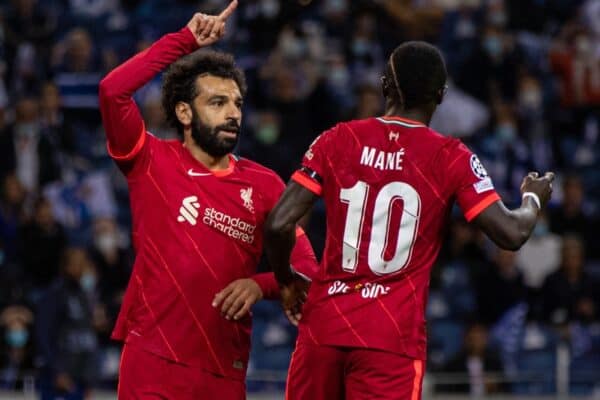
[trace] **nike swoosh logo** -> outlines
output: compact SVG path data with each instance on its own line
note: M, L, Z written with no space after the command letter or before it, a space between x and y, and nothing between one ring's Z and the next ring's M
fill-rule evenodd
M209 176L213 174L211 173L204 173L194 172L194 170L192 169L190 169L187 171L188 175L193 176Z

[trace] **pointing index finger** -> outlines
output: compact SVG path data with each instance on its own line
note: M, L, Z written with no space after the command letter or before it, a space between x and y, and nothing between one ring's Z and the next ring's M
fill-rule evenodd
M218 16L218 20L225 21L234 11L237 8L238 2L237 0L233 0Z

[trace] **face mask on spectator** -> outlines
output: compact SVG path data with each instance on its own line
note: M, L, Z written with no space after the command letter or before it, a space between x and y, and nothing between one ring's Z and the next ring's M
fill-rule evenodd
M586 55L590 53L591 48L591 44L589 39L585 36L579 36L575 42L575 46L578 54L582 55Z
M344 0L327 0L325 4L325 9L329 12L337 13L345 11L346 5Z
M264 124L258 127L256 135L258 140L262 143L266 145L270 145L274 144L277 140L279 136L279 128L275 124L267 123L269 124Z
M530 110L539 110L542 105L542 95L539 89L528 89L521 92L519 99L519 105L523 108Z
M496 12L492 12L489 16L489 20L491 24L498 27L502 27L506 25L507 18L505 13L501 11L494 11Z
M357 38L353 41L352 45L352 49L355 56L361 56L367 53L369 48L369 44L368 43L365 39L361 38Z
M16 329L11 329L7 331L5 335L5 339L8 345L13 348L23 348L26 344L28 340L29 336L29 332L21 327Z
M282 53L284 57L294 59L301 57L305 49L305 45L303 41L297 38L290 34L289 34L282 37L280 43Z
M277 1L273 0L262 0L261 4L263 15L264 15L268 18L272 18L276 16L279 13L280 7Z
M495 58L499 57L502 53L503 49L501 40L498 36L494 35L490 35L485 38L483 44L484 48L491 57Z
M342 88L348 84L349 78L349 73L345 67L335 67L330 70L328 77L328 81L331 86L338 88Z
M499 125L498 126L496 130L496 135L499 140L506 143L511 141L512 140L516 137L516 130L513 124L509 123L503 123Z
M81 288L85 291L88 292L92 291L95 287L96 283L96 278L94 274L90 273L85 273L81 276L80 281Z
M38 128L36 123L32 122L25 122L21 123L18 123L15 127L15 133L18 137L23 138L31 138L35 137L38 132Z
M96 237L95 244L98 250L103 253L109 253L115 250L118 246L118 239L116 235L112 233L104 233L100 234Z

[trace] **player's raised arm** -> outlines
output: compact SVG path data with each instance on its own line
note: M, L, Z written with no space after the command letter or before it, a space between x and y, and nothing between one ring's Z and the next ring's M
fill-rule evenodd
M133 93L152 79L156 74L181 57L192 52L200 47L211 45L221 38L225 32L225 24L227 19L233 12L237 6L237 0L233 0L229 5L219 16L211 16L197 12L184 28L177 32L165 35L149 48L133 57L112 71L101 81L99 89L100 107L108 142L109 151L114 158L127 160L133 158L143 143L144 133L144 125L139 110L132 98Z
M497 201L486 208L473 220L477 226L485 232L495 244L504 249L511 250L518 250L528 239L535 226L540 210L545 207L551 196L554 176L553 172L547 172L541 179L535 171L525 177L521 185L522 203L518 209L512 210L507 209L501 201Z

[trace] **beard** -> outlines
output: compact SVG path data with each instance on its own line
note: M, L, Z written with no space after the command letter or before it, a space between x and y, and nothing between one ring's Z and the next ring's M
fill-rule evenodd
M213 157L222 157L232 152L237 144L239 136L240 128L237 122L232 120L225 124L218 125L214 127L204 123L198 113L192 108L192 120L191 127L192 131L191 135L195 143L204 151ZM238 134L233 138L219 138L219 131L226 131L235 132Z

